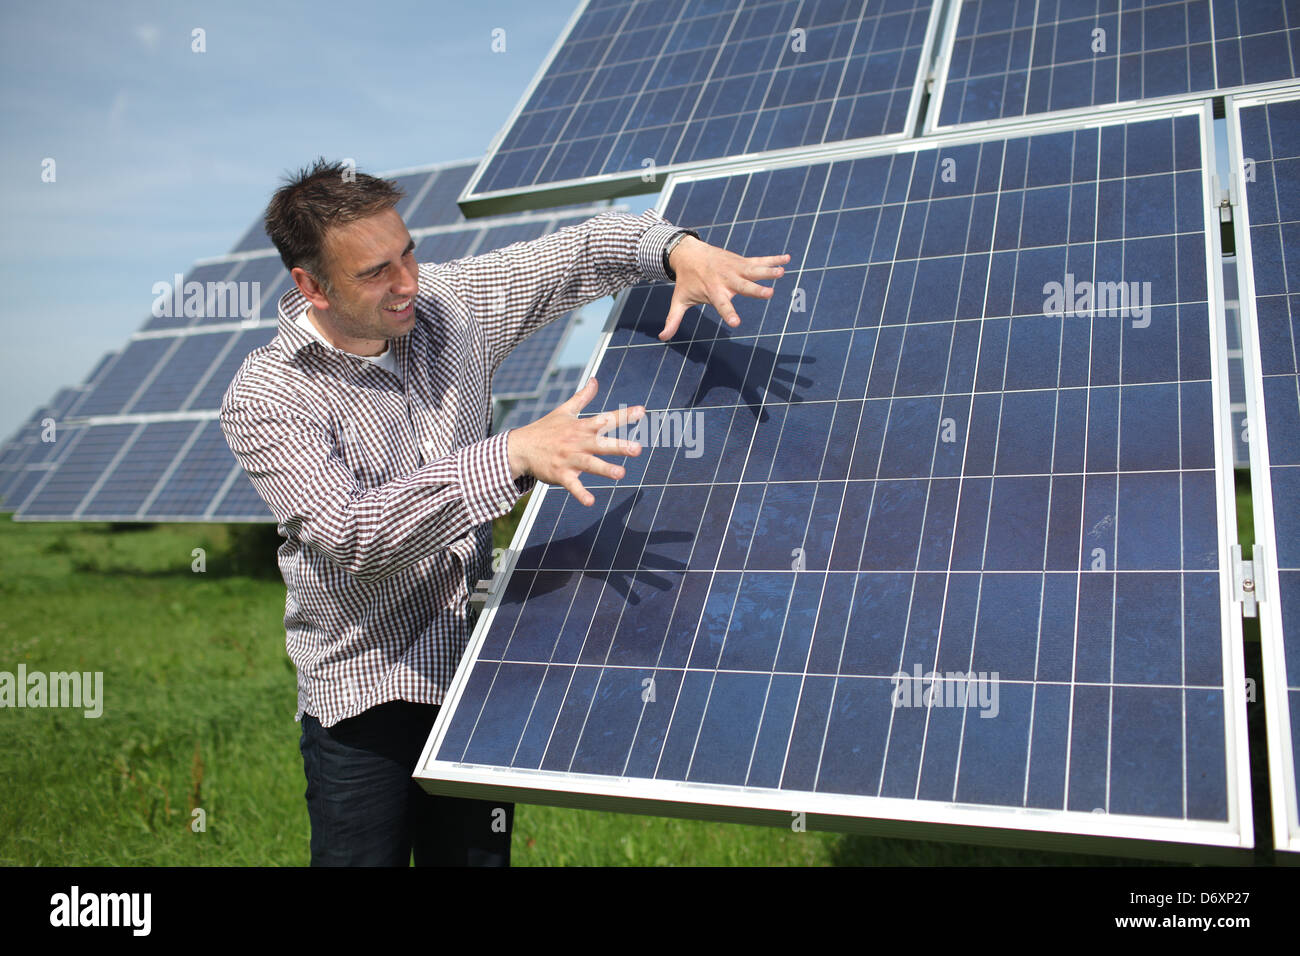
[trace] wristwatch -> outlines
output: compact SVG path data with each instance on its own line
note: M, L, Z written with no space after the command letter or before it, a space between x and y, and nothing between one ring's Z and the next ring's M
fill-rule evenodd
M699 239L699 234L693 230L687 229L681 229L672 235L669 240L664 249L662 260L662 264L665 272L671 281L676 281L675 273L669 263L669 258L672 252L680 241L687 236L689 236Z

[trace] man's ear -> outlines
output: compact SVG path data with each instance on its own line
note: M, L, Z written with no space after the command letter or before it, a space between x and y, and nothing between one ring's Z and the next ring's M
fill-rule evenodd
M299 290L314 308L318 310L327 310L329 306L328 298L322 286L315 276L300 267L294 267L291 271L291 276Z

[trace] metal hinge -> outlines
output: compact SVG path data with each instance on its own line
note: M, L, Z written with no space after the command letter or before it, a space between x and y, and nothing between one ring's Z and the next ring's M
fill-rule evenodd
M1233 600L1242 604L1242 612L1245 617L1256 617L1258 602L1264 599L1262 584L1263 559L1262 546L1256 544L1252 553L1252 560L1243 559L1242 545L1233 545L1231 551L1233 579Z

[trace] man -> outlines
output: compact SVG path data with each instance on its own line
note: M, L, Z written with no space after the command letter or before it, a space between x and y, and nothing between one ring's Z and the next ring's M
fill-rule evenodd
M771 296L756 280L780 276L786 256L747 259L709 245L650 211L639 217L606 214L533 241L442 265L415 263L413 241L394 207L402 195L391 183L321 160L278 189L266 212L266 228L297 286L280 299L278 337L246 358L224 397L220 422L229 445L275 516L284 539L277 556L286 585L286 648L298 672L298 703L314 865L408 865L414 850L416 865L508 865L512 806L430 796L410 778L468 638L470 588L488 570L492 519L507 513L536 480L563 486L586 506L595 500L579 480L584 472L620 479L625 471L598 454L637 455L640 446L603 433L641 417L643 408L581 419L576 416L597 394L594 378L555 411L522 428L489 437L491 375L516 343L548 320L639 281L677 278L662 338L671 339L688 307L710 302L731 326L738 325L732 295Z

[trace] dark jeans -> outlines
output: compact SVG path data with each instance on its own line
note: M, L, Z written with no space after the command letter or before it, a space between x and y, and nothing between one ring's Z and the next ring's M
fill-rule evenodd
M413 852L416 866L508 866L514 804L429 795L411 776L439 710L438 706L392 700L325 729L311 714L303 714L300 745L307 783L306 796L311 824L311 862L313 866L409 866Z

